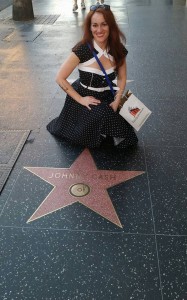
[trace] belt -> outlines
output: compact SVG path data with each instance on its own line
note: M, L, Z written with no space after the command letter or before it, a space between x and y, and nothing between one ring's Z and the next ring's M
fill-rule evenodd
M83 87L93 91L100 92L102 92L106 90L110 90L110 87L109 86L105 87L96 88L88 86L85 85L80 82L81 86L83 86ZM114 90L119 90L119 87L113 87Z

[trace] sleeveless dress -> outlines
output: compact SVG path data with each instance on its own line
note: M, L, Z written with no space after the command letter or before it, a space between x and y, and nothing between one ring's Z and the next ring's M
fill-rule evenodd
M78 66L79 74L79 78L72 85L75 90L82 96L92 96L101 101L101 104L96 106L92 105L90 110L76 101L67 94L64 106L59 116L50 122L47 126L47 130L52 134L71 143L86 146L84 147L92 148L99 147L104 140L109 137L112 138L113 144L118 148L127 148L125 147L136 145L138 141L137 137L132 127L126 122L124 118L120 116L118 111L114 112L112 108L108 105L113 101L113 96L102 71L98 69L90 67L88 67L96 61L92 53L86 44L82 44L72 52L76 54L80 61ZM94 49L99 59L103 55L112 60L114 60L109 51L103 50L93 41ZM110 67L106 72L112 82L114 90L118 89L115 83L116 75L114 67ZM128 52L124 46L124 58Z

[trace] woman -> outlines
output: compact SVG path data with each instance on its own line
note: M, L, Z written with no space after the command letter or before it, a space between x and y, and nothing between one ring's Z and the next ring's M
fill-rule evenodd
M47 125L47 129L54 135L67 140L72 143L81 145L92 148L99 147L104 140L110 138L115 146L119 148L125 148L137 144L138 140L133 129L118 113L118 108L126 83L126 63L125 58L128 52L121 42L121 39L125 39L124 35L119 29L109 5L92 5L84 23L84 32L82 40L72 49L72 52L61 67L59 73L57 74L56 81L67 94L65 104L59 117L53 120ZM96 53L103 65L116 93L114 97L100 68L92 52L89 47ZM80 78L71 85L66 80L78 65ZM117 84L113 83L117 78Z

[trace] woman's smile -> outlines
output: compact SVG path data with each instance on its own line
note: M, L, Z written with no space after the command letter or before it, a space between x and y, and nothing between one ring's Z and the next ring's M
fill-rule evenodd
M91 30L93 37L96 42L101 48L105 49L105 47L106 47L109 34L109 27L104 18L102 14L98 12L95 12L92 17L91 22Z

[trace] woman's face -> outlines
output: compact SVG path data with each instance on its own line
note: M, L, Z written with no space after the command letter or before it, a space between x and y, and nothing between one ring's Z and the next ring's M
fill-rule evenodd
M99 46L101 47L101 46L105 47L106 46L109 34L109 27L104 18L102 14L103 13L95 12L92 17L91 20L91 28L90 28L94 39Z

